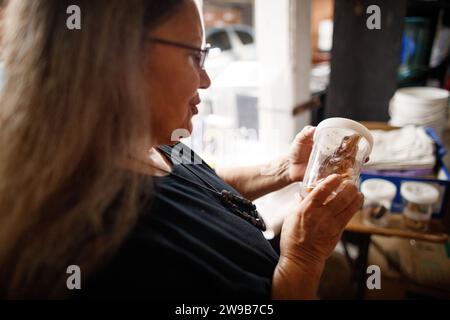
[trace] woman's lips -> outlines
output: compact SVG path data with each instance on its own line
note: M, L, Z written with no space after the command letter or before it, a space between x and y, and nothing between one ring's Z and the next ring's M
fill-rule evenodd
M194 116L195 115L199 113L198 109L196 105L191 105L191 110Z
M201 102L202 101L198 99L196 100L191 103L190 104L191 110L194 116L195 115L199 113L199 111L197 105L199 105Z

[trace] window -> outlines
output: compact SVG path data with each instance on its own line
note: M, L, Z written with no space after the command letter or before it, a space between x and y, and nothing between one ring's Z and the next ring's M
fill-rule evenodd
M236 33L241 41L244 45L253 43L254 42L253 37L250 33L243 31L241 31L237 30Z
M199 91L202 102L197 116L193 118L193 131L191 137L186 142L209 164L213 167L240 165L249 165L266 162L282 154L287 150L295 134L310 121L307 113L294 117L292 111L297 104L309 100L309 81L310 49L309 36L303 30L309 30L310 4L306 1L297 6L297 1L283 0L276 1L256 0L201 0L204 19L206 41L213 47L205 64L205 68L212 81L210 89ZM290 33L294 30L302 30L296 37ZM287 21L291 21L297 25L295 29ZM293 14L291 9L295 9L297 13Z
M214 32L208 36L206 42L210 44L212 48L219 48L223 51L231 50L231 46L230 41L228 35L226 31L217 31L215 32Z

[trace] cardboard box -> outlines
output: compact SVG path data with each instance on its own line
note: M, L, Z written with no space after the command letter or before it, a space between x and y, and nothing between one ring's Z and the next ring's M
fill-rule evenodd
M450 242L444 243L435 243L424 241L413 240L395 237L388 237L373 235L368 258L368 265L374 264L379 266L382 271L382 288L381 292L367 291L373 298L384 299L402 299L407 298L413 294L437 298L450 299ZM395 286L389 288L388 283L394 283ZM396 280L395 282L388 280Z

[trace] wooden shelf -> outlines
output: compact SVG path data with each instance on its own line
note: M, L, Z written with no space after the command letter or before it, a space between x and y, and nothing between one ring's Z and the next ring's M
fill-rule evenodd
M441 243L448 242L449 236L445 231L444 227L440 221L434 220L430 221L429 230L425 232L420 232L409 229L403 224L403 216L400 214L391 214L388 219L387 227L382 227L368 224L363 219L362 214L360 210L352 219L346 227L346 231L386 236L392 236L432 242Z

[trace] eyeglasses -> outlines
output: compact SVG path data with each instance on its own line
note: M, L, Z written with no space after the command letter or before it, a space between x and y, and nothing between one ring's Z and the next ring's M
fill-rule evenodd
M148 40L161 44L191 50L198 52L200 55L198 64L201 69L204 70L204 65L209 53L211 47L210 44L206 44L205 48L204 49L196 47L191 46L186 44L176 42L152 37Z

